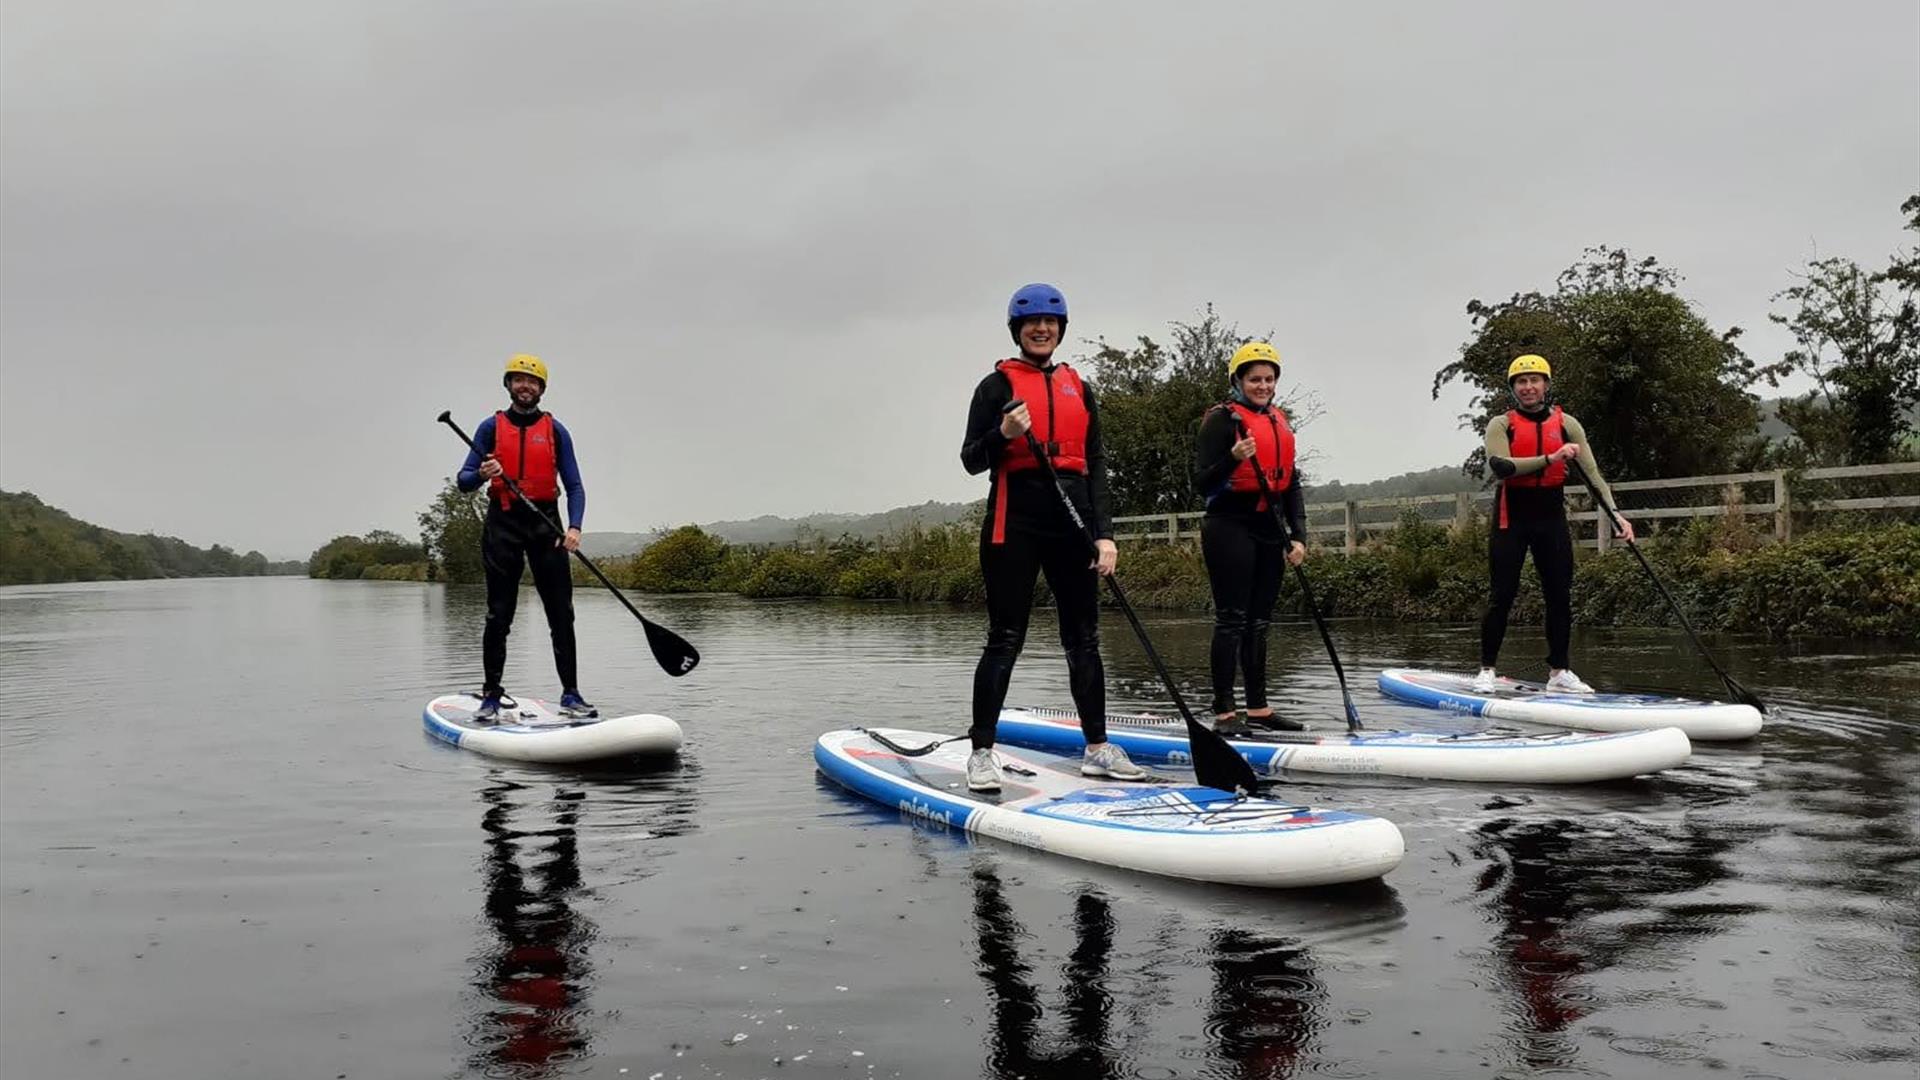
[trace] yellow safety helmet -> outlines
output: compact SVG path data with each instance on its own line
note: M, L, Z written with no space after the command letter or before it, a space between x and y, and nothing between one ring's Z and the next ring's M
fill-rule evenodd
M1552 375L1551 366L1545 358L1536 354L1527 354L1514 359L1508 368L1507 377L1510 384L1517 377L1524 374L1537 374L1550 379Z
M503 384L515 374L525 374L539 379L544 389L548 382L548 369L539 357L528 354L515 354L507 360L503 377Z
M1281 364L1278 352L1269 342L1251 341L1240 346L1233 354L1229 363L1230 378L1237 379L1243 367L1255 363L1267 363L1273 366L1277 375L1280 369Z

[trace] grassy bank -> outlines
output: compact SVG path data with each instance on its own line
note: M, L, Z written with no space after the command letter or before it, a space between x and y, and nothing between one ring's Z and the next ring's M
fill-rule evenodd
M1920 640L1920 525L1878 525L1817 533L1784 545L1769 544L1741 522L1703 521L1641 545L1700 629L1764 632L1774 636L1825 634ZM835 596L980 604L984 595L977 559L977 526L964 524L908 531L885 542L844 540L778 547L735 547L690 526L673 532L636 556L603 564L617 585L647 592L730 592L756 598ZM1321 551L1307 564L1319 600L1328 615L1419 621L1468 621L1479 618L1487 588L1485 523L1455 530L1410 518L1351 557ZM1619 548L1604 554L1581 552L1572 593L1576 620L1591 626L1665 626L1672 616L1629 552ZM1206 611L1210 605L1206 571L1197 547L1185 544L1131 544L1123 549L1121 567L1130 595L1140 607ZM1530 564L1514 618L1534 622L1542 616L1537 580ZM1281 599L1283 611L1304 615L1298 590L1288 586Z

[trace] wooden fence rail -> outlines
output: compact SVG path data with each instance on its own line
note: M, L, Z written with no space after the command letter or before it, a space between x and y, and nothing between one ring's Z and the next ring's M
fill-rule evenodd
M1791 539L1794 512L1920 508L1920 494L1794 499L1792 483L1920 475L1920 461L1887 464L1817 468L1791 473L1785 470L1618 482L1609 485L1617 500L1621 493L1675 489L1712 489L1714 501L1675 506L1646 507L1620 506L1623 515L1636 520L1711 517L1732 513L1772 516L1776 540ZM1399 512L1407 508L1451 503L1456 524L1467 525L1478 508L1492 508L1492 490L1306 504L1309 537L1338 536L1344 553L1355 553L1363 533L1389 530L1397 524ZM1198 539L1202 512L1115 517L1116 541ZM1614 534L1611 525L1597 509L1570 511L1569 521L1594 524L1594 538L1579 540L1580 545L1607 550ZM1742 485L1771 483L1771 500L1751 503L1744 501ZM1396 516L1386 519L1371 518L1366 512L1390 507ZM1569 484L1568 493L1587 499L1586 487ZM1315 525L1312 519L1338 513L1339 521Z

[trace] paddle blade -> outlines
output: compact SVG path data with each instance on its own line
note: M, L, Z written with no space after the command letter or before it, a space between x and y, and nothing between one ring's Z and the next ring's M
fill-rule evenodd
M1185 718L1196 779L1203 786L1250 795L1257 794L1261 786L1259 779L1248 762L1218 733L1198 723L1182 702L1178 702Z
M1730 693L1737 702L1750 706L1764 715L1768 710L1767 704L1754 693L1723 672L1722 677Z
M677 634L648 620L641 619L650 648L654 656L664 671L674 677L684 676L695 668L701 659L696 649Z

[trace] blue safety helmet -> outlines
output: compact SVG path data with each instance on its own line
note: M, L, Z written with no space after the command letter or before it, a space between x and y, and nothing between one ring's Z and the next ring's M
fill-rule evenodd
M1031 316L1051 315L1059 319L1063 331L1068 319L1068 309L1064 296L1056 287L1042 283L1034 283L1023 286L1014 293L1008 304L1008 324L1017 343L1019 321Z

